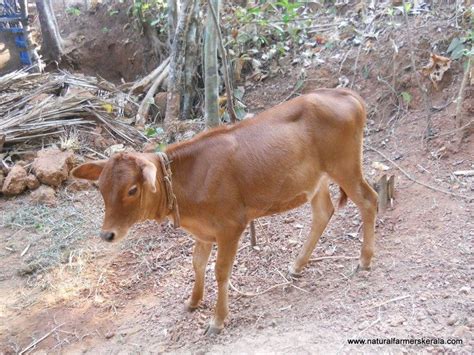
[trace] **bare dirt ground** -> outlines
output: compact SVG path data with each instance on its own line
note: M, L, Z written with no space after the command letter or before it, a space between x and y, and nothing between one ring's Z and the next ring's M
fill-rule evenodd
M367 77L354 80L354 87L367 100L369 117L365 142L364 165L367 178L372 181L381 173L371 165L379 161L390 168L387 173L396 175L396 191L394 205L378 216L376 254L372 270L354 273L360 248L360 216L352 203L336 212L314 252L314 258L326 258L309 264L300 279L291 280L286 272L310 230L310 211L307 205L284 214L261 219L257 221L258 248L252 249L245 232L232 275L232 285L241 292L258 294L252 297L244 297L234 290L230 290L230 315L225 330L217 337L204 337L203 331L210 319L216 298L216 284L213 271L214 254L208 265L205 302L196 312L184 312L184 302L190 294L194 278L191 264L193 241L185 232L149 222L135 227L127 239L118 244L104 244L97 236L103 213L102 199L95 188L76 191L68 186L60 190L57 205L52 207L32 205L28 195L0 201L0 353L16 353L25 349L38 353L85 353L89 354L136 353L280 353L284 354L329 353L474 353L473 245L474 237L474 177L456 177L453 171L474 169L474 139L471 134L457 150L453 134L440 135L454 129L455 104L449 104L457 94L462 74L462 66L456 62L439 91L430 93L434 106L443 108L433 113L434 138L425 143L420 139L425 128L422 101L408 69L397 78L414 97L408 108L395 105L389 89L376 78L390 76L392 68L390 41L380 37L377 53L361 54L357 64L367 72ZM301 67L289 67L281 73L260 83L249 85L244 100L254 113L279 102L292 94ZM342 66L334 53L328 53L326 63L306 69L306 82L303 92L322 86L335 87L342 75L354 79L355 49ZM433 338L462 340L462 345L349 345L348 338ZM429 51L430 36L437 24L419 30L418 60L421 64ZM380 153L391 159L415 179L448 192L444 193L427 188L409 179ZM467 88L465 120L472 119L472 88ZM396 59L401 68L409 64L408 57ZM406 56L406 47L402 46L401 56ZM110 73L116 80L122 75Z
M473 352L472 248L474 235L472 202L428 189L409 180L393 167L389 171L397 176L395 205L377 219L377 253L372 271L352 274L357 260L347 259L324 260L310 264L301 279L287 283L287 267L295 257L309 230L310 214L307 206L285 214L262 219L257 224L258 250L250 249L248 236L243 236L241 249L234 267L232 282L242 292L260 293L273 288L264 294L247 298L231 290L231 313L227 327L221 336L213 338L203 337L203 328L210 319L216 292L211 259L207 276L207 294L203 307L191 314L184 311L183 304L190 293L193 277L191 264L192 240L183 232L150 223L136 227L129 239L118 245L103 244L96 236L102 208L100 196L95 189L73 193L63 190L59 205L40 214L43 225L38 227L33 217L26 221L13 219L25 209L31 209L27 197L1 202L2 224L0 284L2 317L0 335L3 353L16 352L55 329L52 334L34 349L49 352L117 353L154 352L265 353L364 352ZM473 196L473 178L454 178L452 171L472 169L473 139L468 137L458 153L445 152L441 159L433 141L428 151L422 148L419 138L425 123L415 114L404 116L389 137L385 131L369 134L365 143L378 148L419 180L466 196ZM337 212L315 251L315 256L357 256L360 248L359 215L351 204ZM61 217L67 219L81 218L79 225L68 229L84 236L68 246L66 233L57 232L58 238L66 238L60 266L39 273L29 269L32 265L47 265L37 260L45 251L44 238ZM459 338L463 345L411 346L372 346L348 345L347 338L400 338L414 337ZM374 171L370 164L375 161L387 162L374 151L365 151L365 167L369 178ZM441 125L449 114L436 115L435 125Z

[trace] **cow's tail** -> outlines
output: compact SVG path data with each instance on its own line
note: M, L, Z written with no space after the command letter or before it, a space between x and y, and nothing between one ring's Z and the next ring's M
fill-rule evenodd
M344 207L347 202L348 197L344 190L340 187L340 196L338 206L340 208Z

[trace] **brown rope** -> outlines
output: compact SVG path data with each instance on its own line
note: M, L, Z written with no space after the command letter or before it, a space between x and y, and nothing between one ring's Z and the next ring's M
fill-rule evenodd
M167 205L168 209L173 215L174 228L180 227L180 216L176 196L173 191L172 182L172 173L170 167L170 162L168 156L163 152L158 152L158 157L159 155L163 176L164 186L167 199Z

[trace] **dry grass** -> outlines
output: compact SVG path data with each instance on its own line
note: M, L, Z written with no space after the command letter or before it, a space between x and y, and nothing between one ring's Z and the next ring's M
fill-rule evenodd
M27 275L49 270L62 263L69 263L78 258L82 258L81 251L76 249L79 242L87 236L96 232L99 227L101 211L94 211L98 207L90 206L86 207L80 202L76 203L64 195L62 199L66 198L62 203L56 206L49 206L38 204L32 204L26 199L19 200L15 209L11 209L2 213L1 226L13 231L13 233L23 231L27 236L28 250L24 252L24 266L17 272L21 275Z

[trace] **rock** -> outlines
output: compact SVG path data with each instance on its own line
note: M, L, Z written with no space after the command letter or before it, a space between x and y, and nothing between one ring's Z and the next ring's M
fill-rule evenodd
M27 185L27 172L23 167L19 166L14 166L10 171L4 181L2 190L3 194L13 196L11 195L16 195L22 193L26 189Z
M456 337L462 338L463 337L469 332L469 328L467 326L463 325L462 326L458 326L453 333L453 336Z
M403 316L397 315L396 315L388 322L390 326L395 327L396 327L403 324L406 320Z
M5 175L3 171L4 170L0 170L0 187L2 187L5 179Z
M48 186L43 185L31 193L31 200L36 203L44 204L49 205L54 205L58 202L57 201L54 189Z
M15 165L23 167L27 166L28 164L27 162L23 160L18 160L20 161L16 161Z
M463 294L467 294L465 295L469 294L469 293L471 289L472 288L468 286L464 286L460 288L459 293Z
M72 169L74 160L74 153L70 151L61 151L57 149L49 149L38 152L37 157L34 161L32 167L35 174L39 181L44 184L57 187L68 178L69 172Z
M91 189L93 187L92 183L86 180L73 180L67 187L67 189L70 191L76 192L77 191L82 191Z
M28 174L28 175L26 178L26 182L28 189L33 190L37 189L40 185L40 183L36 177L32 174Z
M453 313L447 321L447 324L450 326L454 325L458 320L458 317Z

